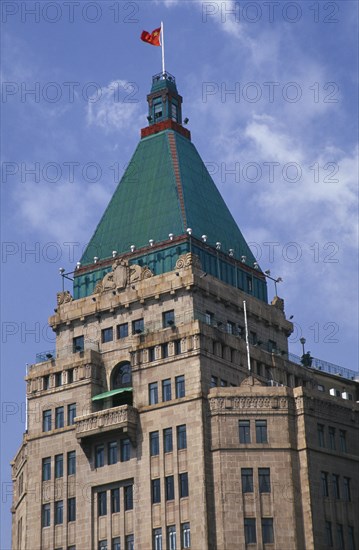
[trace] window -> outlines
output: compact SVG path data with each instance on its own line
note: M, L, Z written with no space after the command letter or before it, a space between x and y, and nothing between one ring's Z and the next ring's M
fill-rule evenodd
M162 117L162 103L160 100L159 102L154 104L154 115L155 119L158 119Z
M277 351L277 344L276 342L272 340L268 340L268 350L271 354L272 353Z
M47 481L51 479L51 457L47 457L42 459L42 481Z
M55 456L55 478L59 478L63 477L63 454L60 454Z
M217 387L218 383L218 378L216 376L212 375L211 378L210 387L212 388Z
M56 372L54 376L55 380L55 387L58 387L62 385L62 372Z
M50 504L48 503L42 505L42 527L46 527L50 526Z
M174 355L177 355L181 353L181 340L175 340L174 343Z
M262 518L262 536L263 544L269 544L274 543L273 521L273 518Z
M336 449L335 434L336 431L335 428L330 426L328 432L329 430L329 448L333 450L335 450Z
M191 546L190 526L190 525L189 521L185 523L181 524L181 530L182 548L185 549L190 548Z
M242 493L253 493L253 469L251 468L242 468L241 471L242 491Z
M103 516L107 514L107 495L106 491L102 491L97 493L98 503L98 514L99 516Z
M125 536L125 543L126 547L125 550L134 550L134 535L132 534Z
M52 427L52 415L51 410L47 410L43 411L43 431L46 432L51 431Z
M119 488L115 488L111 490L111 514L120 512L120 490Z
M132 333L135 334L139 334L143 332L144 330L144 322L143 318L142 318L132 322Z
M323 471L321 473L321 481L322 495L323 497L327 497L329 496L328 483L328 473Z
M113 341L113 328L111 327L103 329L102 329L101 333L101 337L102 343L106 343L112 341Z
M177 122L177 105L176 105L173 103L171 103L171 117L173 121Z
M165 453L172 452L173 450L173 445L172 428L167 428L163 430L164 450Z
M348 545L349 550L355 550L355 546L354 531L354 527L350 525L348 527L348 539L349 547Z
M351 501L351 495L350 478L346 477L345 476L343 481L344 485L344 494L343 496L344 500L349 501Z
M155 456L159 455L159 432L157 431L150 433L150 454L151 456Z
M63 428L64 426L64 408L62 405L61 407L57 407L55 410L55 428Z
M185 449L187 448L186 426L187 425L179 425L181 426L177 426L177 446L178 450Z
M339 475L333 473L332 478L333 495L335 499L340 499L340 492L339 479Z
M112 539L112 550L121 550L121 546L120 537L117 537Z
M271 491L270 472L270 468L259 468L258 470L259 486L259 492L262 493L270 493Z
M49 389L50 385L50 376L48 375L43 377L43 390L45 390Z
M128 337L128 323L124 323L117 326L117 338L120 339Z
M322 424L317 424L317 429L318 443L319 447L325 447L324 430L324 425Z
M228 386L228 382L226 380L220 379L220 386L222 387L226 387Z
M337 526L337 535L338 549L340 550L344 550L344 538L343 525L338 523Z
M68 472L67 470L68 475L72 475L76 474L76 451L69 451L67 455L67 466Z
M104 540L99 541L98 548L98 550L108 550L107 541L106 539Z
M104 466L104 446L102 443L101 445L97 445L95 448L95 468L99 468Z
M214 323L214 314L212 312L208 311L206 311L205 316L205 323L211 325Z
M171 394L171 379L167 379L162 381L162 399L164 402L172 399Z
M326 542L327 546L329 547L333 547L333 543L332 526L331 522L326 520L325 523Z
M68 425L72 425L75 423L76 411L76 403L73 403L68 405Z
M133 508L133 485L129 485L124 487L124 495L125 511L134 509Z
M168 343L165 343L161 345L162 354L161 355L162 359L168 358Z
M255 544L257 542L256 535L256 519L254 518L246 518L244 519L244 523L245 543L247 544L251 544L251 543Z
M165 478L165 489L166 501L170 500L174 500L174 476L168 476L166 477Z
M131 443L129 438L128 438L120 440L120 444L121 458L121 462L129 461L131 456Z
M152 503L155 504L160 502L161 500L160 480L159 478L157 479L153 479L151 483L152 495Z
M257 333L253 331L250 331L249 334L249 342L253 345L257 344Z
M80 336L73 338L73 353L85 351L84 350L84 336Z
M70 497L72 498L68 498L68 522L75 521L76 519L76 498L74 497Z
M108 443L108 464L111 465L116 464L118 460L118 448L117 441L113 441Z
M123 388L127 388L131 386L132 380L131 370L131 366L129 362L125 362L118 365L114 368L111 377L111 385L112 389Z
M19 496L21 496L23 492L24 488L24 481L23 472L21 472L19 476L18 482L18 486Z
M256 442L259 443L267 443L267 421L265 420L257 420L255 421L256 433Z
M167 546L168 550L176 550L176 526L174 525L167 527Z
M157 382L155 382L149 384L149 403L150 405L157 404L158 402L158 386Z
M76 546L74 545L70 545L72 546L68 546L67 550L76 550Z
M148 348L148 361L151 362L155 361L155 347L152 347Z
M346 431L344 430L339 430L339 434L340 450L343 452L347 452L346 437Z
M185 396L185 379L184 375L180 375L182 376L177 376L175 379L176 394L176 398L180 398Z
M231 322L232 321L227 321L227 333L231 334L235 334L235 323Z
M239 423L239 439L240 443L246 444L251 442L250 431L250 421L248 420L240 420Z
M74 369L72 368L67 370L67 383L73 383L74 379Z
M157 528L153 530L153 544L154 550L162 550L162 530L161 528Z
M55 515L54 519L55 525L62 524L63 522L63 501L61 500L59 501L55 501L55 507L54 509Z
M179 475L179 482L180 494L180 498L188 497L189 492L188 489L188 473L182 473L180 474Z
M175 319L174 310L170 310L165 312L162 314L163 325L163 328L165 328L169 326L173 326L175 323Z
M247 277L247 284L248 292L252 292L253 286L253 284L252 277L248 276Z

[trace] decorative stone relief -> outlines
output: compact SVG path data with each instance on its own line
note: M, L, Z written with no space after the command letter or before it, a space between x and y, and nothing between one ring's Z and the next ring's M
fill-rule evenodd
M102 280L97 282L93 294L100 294L107 291L121 290L125 288L128 284L137 282L141 280L154 276L152 272L147 266L143 267L137 264L129 266L127 260L116 260L112 266L112 271L106 274Z
M59 306L65 303L71 302L73 299L72 295L71 294L67 289L66 291L60 292L57 293L57 305Z
M192 253L187 253L182 255L178 258L178 259L175 266L176 269L183 269L191 266L199 268L201 268L201 265L200 260L198 256Z

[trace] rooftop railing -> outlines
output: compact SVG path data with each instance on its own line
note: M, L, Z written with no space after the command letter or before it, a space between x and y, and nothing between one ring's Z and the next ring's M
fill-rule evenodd
M315 357L311 357L312 361L311 368L325 372L332 375L341 376L348 379L353 380L359 376L359 372L343 367L337 365L320 359ZM290 352L288 355L289 360L299 365L302 365L301 357L296 355Z

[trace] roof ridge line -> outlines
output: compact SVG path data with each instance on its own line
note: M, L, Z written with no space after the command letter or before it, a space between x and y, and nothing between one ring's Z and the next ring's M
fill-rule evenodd
M168 137L170 153L172 161L174 173L180 206L180 208L183 220L184 228L186 230L188 225L187 220L186 212L185 208L183 191L178 158L177 149L175 139L175 132L168 132Z

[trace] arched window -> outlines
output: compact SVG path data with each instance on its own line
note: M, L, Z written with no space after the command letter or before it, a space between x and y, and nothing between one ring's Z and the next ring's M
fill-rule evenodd
M124 362L117 365L113 370L111 376L111 389L114 389L131 387L132 383L131 366L129 362Z

